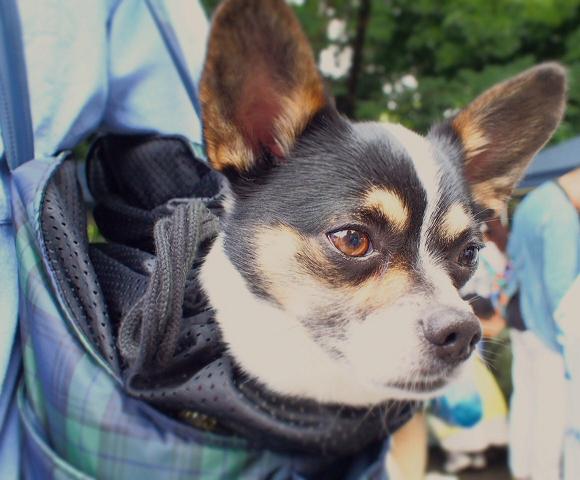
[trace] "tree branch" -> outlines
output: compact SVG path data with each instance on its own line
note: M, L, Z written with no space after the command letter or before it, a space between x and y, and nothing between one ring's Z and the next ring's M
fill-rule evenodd
M371 11L371 0L360 0L357 18L357 26L353 46L353 56L347 84L347 94L343 106L343 110L346 115L351 117L355 115L358 86L363 60L363 53L368 25Z

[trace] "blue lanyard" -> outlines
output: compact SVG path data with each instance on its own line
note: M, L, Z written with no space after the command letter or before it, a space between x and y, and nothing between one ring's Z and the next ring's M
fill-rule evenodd
M18 13L16 0L0 0L0 64L0 128L4 145L6 159L9 167L13 169L34 157L33 133L24 54L22 39L20 20Z
M195 84L188 71L186 61L165 9L162 1L156 0L146 0L147 5L178 73L183 85L198 116L201 122L202 117L202 113Z

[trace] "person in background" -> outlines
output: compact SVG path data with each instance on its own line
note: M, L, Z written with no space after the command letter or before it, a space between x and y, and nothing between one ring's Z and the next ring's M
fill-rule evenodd
M580 478L580 276L578 276L570 289L560 304L556 313L556 319L560 332L560 338L563 350L566 371L568 402L568 416L565 433L564 444L564 480L575 480Z
M482 226L484 243L485 247L480 252L478 268L472 277L460 291L461 296L470 302L476 314L481 319L484 338L495 338L505 327L505 322L500 312L500 299L505 283L504 275L507 267L507 258L491 235L501 229L496 228L491 229L487 223Z
M489 241L493 242L498 249L504 254L506 253L509 235L509 230L507 226L507 211L504 211L501 216L495 217L486 221L485 225L486 229L485 234L486 238L486 242Z
M565 421L566 401L563 355L554 314L560 302L580 272L580 225L578 214L580 207L580 167L555 180L544 184L526 196L516 211L508 247L508 251L512 264L514 280L519 290L519 303L521 314L527 330L521 333L514 348L514 395L511 402L510 463L512 474L516 479L547 480L559 480Z

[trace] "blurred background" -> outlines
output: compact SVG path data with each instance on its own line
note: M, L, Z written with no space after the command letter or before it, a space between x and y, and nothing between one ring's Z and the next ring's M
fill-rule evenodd
M571 75L570 99L565 120L552 140L554 144L578 135L580 131L580 0L413 0L290 0L315 51L320 67L336 100L338 108L349 117L360 120L381 120L401 123L420 132L425 132L434 121L453 114L487 87L541 61L558 60L567 66ZM209 16L220 0L202 0Z

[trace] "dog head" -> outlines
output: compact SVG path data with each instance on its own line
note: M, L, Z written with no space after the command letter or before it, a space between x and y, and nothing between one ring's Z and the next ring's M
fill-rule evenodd
M500 211L533 156L551 136L562 116L565 99L565 71L556 64L542 64L490 89L452 119L434 127L425 138L397 124L353 123L338 114L326 93L311 50L290 8L281 0L230 0L221 5L214 17L201 89L207 151L212 166L225 174L231 185L223 228L203 266L202 281L230 352L242 370L280 394L351 405L368 405L396 398L423 398L437 394L458 372L481 336L479 322L457 291L474 272L481 243L479 225L483 211Z

